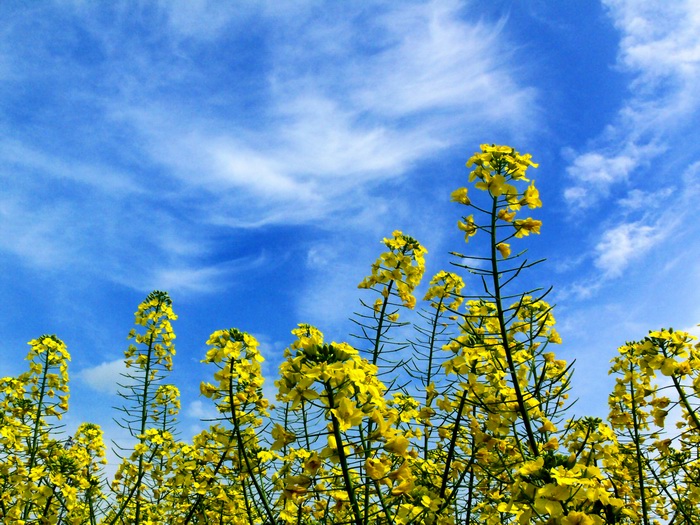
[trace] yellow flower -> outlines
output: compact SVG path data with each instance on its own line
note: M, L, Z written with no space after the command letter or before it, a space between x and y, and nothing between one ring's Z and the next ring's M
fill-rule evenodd
M465 232L465 242L469 242L469 238L475 235L477 231L477 227L474 222L473 215L469 215L471 216L466 217L464 222L458 221L458 228Z
M368 475L375 480L379 480L383 478L387 475L390 465L388 462L381 459L368 458L365 463L365 467Z
M500 243L496 245L496 248L504 259L509 257L511 252L510 245L506 243Z
M397 435L391 439L384 445L384 449L395 454L400 455L404 455L406 452L409 445L409 441L401 435Z
M527 236L531 233L538 234L540 233L540 229L542 222L531 218L529 218L522 220L517 220L513 223L516 230L515 236L518 238L523 238L521 237Z
M505 208L498 211L497 216L498 218L507 222L512 222L517 212L513 211L509 211Z
M374 288L378 285L383 285L379 290L386 299L390 295L391 282L396 285L396 292L406 307L411 308L415 307L415 299L412 295L413 290L419 285L425 270L425 255L427 251L417 240L405 235L397 230L392 233L392 238L383 238L383 242L390 250L383 253L372 266L372 273L361 281L357 286L362 289ZM381 307L375 302L374 311L380 311Z
M505 178L502 174L497 174L492 177L488 175L485 176L483 181L479 182L474 186L485 191L489 191L493 197L498 197L504 194L511 194L516 193L515 187L507 183Z
M544 458L541 456L536 459L525 463L518 471L519 474L523 476L527 476L540 471L544 465Z
M442 500L439 498L431 498L429 495L425 494L421 498L421 505L425 508L434 512L438 512Z
M469 205L471 201L468 196L467 197L468 192L467 188L459 188L451 193L451 201L460 203L465 205Z
M275 424L271 432L271 437L275 440L271 447L272 450L278 450L283 447L292 443L296 440L296 435L293 433L286 430L283 426L279 424Z
M285 499L296 500L301 495L307 492L308 487L311 483L311 478L304 475L297 476L291 476L285 479L285 485L283 491L283 496Z
M678 365L676 361L672 358L665 358L662 362L659 368L662 374L666 376L672 376L676 370Z
M388 474L389 479L393 481L398 481L398 484L394 485L391 491L391 495L397 496L405 494L409 492L413 489L415 480L406 461L404 461L398 469L393 471Z
M556 427L549 420L545 420L538 430L538 431L542 433L549 432L556 432Z
M470 158L466 164L467 168L476 164L476 168L470 174L470 181L477 177L484 179L486 174L491 170L507 175L513 180L529 180L525 177L528 167L538 168L538 165L532 162L530 153L522 155L511 147L506 145L482 144L480 147L482 153L476 153Z
M556 344L561 344L562 340L559 334L555 329L551 329L547 337L548 342Z
M362 422L364 415L362 411L357 409L355 403L351 400L347 398L342 398L338 404L337 408L330 409L335 416L339 424L340 430L344 432L353 426L357 426Z
M528 188L526 189L522 199L519 202L520 205L526 205L531 208L537 208L542 206L542 203L539 197L539 193L532 182Z

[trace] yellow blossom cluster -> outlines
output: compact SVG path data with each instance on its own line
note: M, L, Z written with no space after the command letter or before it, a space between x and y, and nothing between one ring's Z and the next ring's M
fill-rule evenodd
M526 173L529 167L537 168L539 166L532 161L530 154L522 155L509 146L481 144L481 152L473 154L467 163L467 167L474 167L469 175L469 182L476 180L475 188L487 192L493 201L493 207L487 224L478 224L473 214L463 217L457 224L458 228L463 231L467 242L480 230L488 231L494 239L494 245L503 259L507 259L511 253L510 245L506 241L512 236L519 238L535 233L540 234L541 221L530 218L514 219L523 205L533 209L542 206L539 193L533 182L526 178ZM468 195L468 188L460 187L451 193L451 200L468 207L475 207ZM514 227L514 234L503 239L495 240L497 219ZM516 185L522 182L531 182L523 191L519 191Z
M171 321L177 319L172 309L172 302L167 293L159 291L153 291L139 306L135 314L135 323L145 328L144 333L138 333L135 328L130 331L129 338L134 340L134 344L130 345L125 354L125 362L127 367L136 366L142 369L148 369L151 377L155 377L157 365L166 370L172 370L172 358L175 354L174 343L175 335L172 328ZM139 348L145 350L140 353Z
M425 270L424 256L428 252L414 239L397 230L392 233L392 238L386 238L382 241L389 250L383 253L372 266L372 274L363 279L358 288L373 288L380 284L384 286L381 290L383 297L388 298L394 286L398 296L406 307L413 308L417 302L413 292L420 282Z

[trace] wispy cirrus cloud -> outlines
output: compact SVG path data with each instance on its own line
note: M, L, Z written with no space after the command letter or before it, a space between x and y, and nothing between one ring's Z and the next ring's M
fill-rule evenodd
M626 196L617 201L623 210L636 211L646 209L656 209L662 207L667 200L674 193L674 188L670 187L666 187L656 191L646 191L638 189L633 189L628 192Z
M143 140L152 162L163 165L186 186L211 193L218 200L243 204L227 219L217 212L216 220L236 227L309 221L356 212L347 208L348 196L392 178L401 177L411 166L463 138L456 132L478 122L483 134L485 121L493 128L528 129L534 111L535 90L519 84L509 67L505 43L500 41L500 26L491 22L466 23L459 18L465 11L458 2L448 3L411 3L401 7L383 8L383 15L363 20L363 9L351 6L322 17L303 6L294 20L285 19L285 27L276 26L284 35L269 41L266 50L270 66L263 89L264 103L259 119L242 124L225 111L220 115L171 112L167 94L156 100L117 99L110 108L113 119L134 129ZM269 17L270 24L281 24L278 15ZM338 204L339 195L345 196L343 205ZM282 38L292 31L295 38Z
M625 0L604 1L609 17L620 34L617 63L618 70L629 77L628 93L614 119L578 153L570 149L563 151L569 162L566 172L572 184L563 190L573 220L595 219L599 223L587 234L589 249L580 261L593 261L590 271L579 272L572 283L565 286L565 293L584 299L599 293L601 287L624 275L636 264L646 261L660 272L665 272L658 250L686 252L695 249L686 232L697 230L689 219L694 185L691 174L700 155L700 149L692 137L693 124L700 114L700 101L696 95L700 85L700 3L694 0L669 3L655 0L642 4ZM605 204L605 214L599 214Z
M650 145L642 148L633 143L627 143L622 150L616 152L600 150L593 151L575 156L570 166L566 168L567 175L576 182L574 186L568 187L564 192L564 197L574 209L584 209L590 207L601 199L609 196L611 187L624 184L629 181L634 171L648 164L645 159L657 149Z
M692 261L696 253L700 253L700 245L694 242L700 229L694 219L695 203L700 195L700 184L697 176L700 172L700 161L692 164L674 180L674 184L654 191L632 190L613 204L618 211L608 219L597 233L592 250L571 261L572 267L564 270L578 269L590 261L596 270L563 286L561 297L573 296L580 299L587 299L597 294L601 287L613 279L621 277L634 264L656 253L655 262L650 261L646 271L665 273L671 272L674 266ZM678 253L673 259L659 255L660 249L667 253ZM682 272L681 279L692 278L692 272Z
M579 153L568 152L571 159L567 172L575 184L565 191L565 197L574 209L586 209L609 196L611 188L630 190L643 183L635 173L645 173L653 161L679 143L685 143L684 138L678 136L697 116L700 104L696 95L700 81L700 4L695 0L685 0L671 4L660 0L640 3L626 0L610 0L604 2L611 20L620 33L618 69L631 75L629 96L620 109L615 120L594 140L589 148Z
M100 8L82 3L52 5L41 18L20 12L0 40L0 54L15 73L7 104L22 108L23 86L31 82L42 101L31 117L35 125L6 128L7 134L17 136L0 147L1 177L12 177L9 167L20 169L29 185L42 183L45 194L60 197L64 185L85 187L85 191L69 192L63 209L59 199L48 208L32 191L13 185L3 201L14 219L2 227L17 241L2 247L22 258L57 268L81 268L135 288L153 285L195 291L211 290L226 268L210 262L217 257L216 244L208 242L212 227L232 230L307 224L348 228L372 227L392 197L379 189L446 148L494 132L525 133L537 125L536 91L521 81L500 22L482 20L470 5L455 1L326 5L253 3L234 9L201 0ZM43 257L28 248L43 245ZM246 76L236 73L245 65Z

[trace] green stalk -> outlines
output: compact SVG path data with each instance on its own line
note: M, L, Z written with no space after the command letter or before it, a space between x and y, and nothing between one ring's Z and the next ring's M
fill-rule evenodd
M129 503L134 496L134 494L142 482L144 473L139 477L137 477L136 484L130 491L126 498L124 502L119 509L116 514L109 523L109 525L113 525L119 520L126 509ZM155 456L157 452L157 448L153 450L152 449L150 458L148 459L149 463Z
M501 334L502 342L508 365L509 372L515 393L519 411L523 420L530 450L535 457L539 457L539 451L532 427L529 415L519 383L516 369L508 339L504 310L502 303L497 257L496 218L497 220L498 197L492 197L493 201L491 216L491 227L490 231L491 239L491 253L492 275L494 290L494 298L497 309L497 313Z
M466 403L467 393L465 389L462 393L462 395L454 424L446 461L441 481L440 498L444 499L447 487L447 483L452 462L454 458L457 439L463 410Z
M372 355L372 364L376 366L380 352L381 336L387 307L394 283L393 278L389 283L386 289L387 293L384 298L380 312L378 322ZM364 492L364 510L363 525L368 525L369 515L370 484L366 482ZM370 444L369 437L373 429L373 423L370 419L367 424L367 443ZM364 450L365 461L371 456L371 447L365 447ZM362 432L362 428L360 428L360 439L365 442ZM405 254L405 246L401 254ZM398 263L395 269L399 268Z
M683 406L686 410L689 416L692 420L696 428L696 429L700 430L700 419L697 414L695 410L693 410L688 399L683 387L680 383L676 374L672 374L671 377L675 388L678 393L680 399ZM668 358L669 356L666 351L666 349L662 347L662 350L664 357Z
M635 399L634 378L634 369L632 361L629 359L630 375L630 391L632 407L633 429L634 436L633 440L635 445L636 453L636 462L638 479L640 490L640 495L643 521L644 525L649 525L647 510L645 489L644 480L642 460L642 453L640 444L639 423L637 415L637 407Z
M389 283L387 287L387 295L385 296L379 316L378 324L377 328L372 357L372 364L376 365L379 356L380 350L381 335L382 331L385 314L391 292L394 282L393 278Z
M45 394L49 363L49 350L47 349L45 353L43 370L40 389L31 441L29 462L27 468L28 475L35 465L36 457L38 450L38 444L39 434L43 404L43 399ZM31 501L27 501L23 511L23 520L27 520L29 516L31 508L33 505Z
M149 340L147 355L144 382L141 403L141 422L139 436L139 443L143 443L145 439L144 436L146 428L147 415L147 401L148 391L151 383L150 379L151 357L153 348L154 334L152 331ZM139 525L140 521L141 507L141 483L139 482L136 489L136 498L135 519L134 524ZM138 479L141 480L144 474L143 453L138 458Z
M229 379L228 392L232 415L232 421L236 435L238 448L239 457L242 456L245 462L247 470L250 476L252 482L258 495L261 499L264 509L270 524L275 524L275 518L264 491L258 482L253 472L248 455L246 453L240 426L236 412L233 397L233 388L232 381ZM233 371L233 359L230 360L230 372L231 378Z
M441 298L437 306L435 315L433 319L431 333L429 341L428 360L426 383L429 386L431 382L435 342L437 334L437 330L440 308L443 303L443 298ZM428 425L424 424L423 460L427 460L428 452L429 438ZM428 407L428 394L426 390L425 403L426 407Z
M349 466L345 455L344 446L337 418L329 409L329 413L331 417L332 425L344 481L346 489L353 511L356 525L362 525L363 521L355 495L349 473ZM324 385L328 399L329 407L334 407L334 399L331 385L326 381Z

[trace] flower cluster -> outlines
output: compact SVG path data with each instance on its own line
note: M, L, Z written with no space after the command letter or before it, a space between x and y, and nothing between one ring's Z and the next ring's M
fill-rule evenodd
M148 369L153 378L156 374L155 366L159 366L166 370L172 370L172 358L175 354L174 343L175 335L172 328L171 321L178 318L172 310L172 302L167 293L159 291L153 291L139 306L135 314L135 320L136 324L145 328L144 333L138 333L134 328L130 331L129 338L134 340L134 344L130 345L125 354L125 362L127 367L136 366L142 369ZM145 349L145 352L139 352L139 347Z
M386 299L392 291L392 287L396 286L396 292L405 306L412 309L417 302L413 292L420 282L425 270L425 264L424 257L427 252L419 242L397 230L393 232L392 238L386 238L382 241L389 250L383 253L372 266L372 273L364 279L357 287L362 288L373 288L378 285L383 285L382 294Z
M474 167L469 175L469 182L476 180L475 188L487 192L493 201L493 208L489 214L490 225L480 225L476 222L473 214L464 217L458 224L458 228L465 233L466 242L480 230L487 230L495 237L497 221L508 224L514 229L514 233L501 240L496 241L493 245L504 259L509 258L511 251L510 246L506 241L511 237L521 238L531 233L540 234L541 221L530 218L520 219L515 218L519 210L524 206L533 209L542 206L539 193L533 182L526 178L528 167L538 168L538 165L532 162L530 154L522 155L509 146L481 144L481 153L476 153L467 161L467 167ZM462 186L451 193L451 200L468 207L476 207L468 196L468 189ZM522 182L531 182L524 190L520 191L516 185Z

